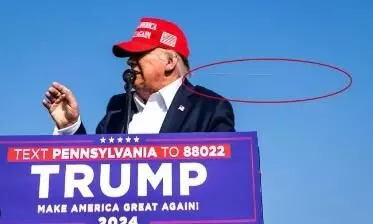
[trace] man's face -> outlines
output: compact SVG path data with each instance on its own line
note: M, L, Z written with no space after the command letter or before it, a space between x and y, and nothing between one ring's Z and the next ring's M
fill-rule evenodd
M156 49L150 52L130 57L127 63L131 68L133 70L137 72L136 78L134 84L135 89L139 91L143 91L152 93L157 91L162 87L162 83L163 77L165 73L165 69L167 62L166 60L167 58L164 52L160 49Z

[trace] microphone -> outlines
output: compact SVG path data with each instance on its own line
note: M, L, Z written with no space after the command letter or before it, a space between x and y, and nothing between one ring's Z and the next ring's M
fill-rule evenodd
M136 77L136 72L134 70L130 69L126 69L123 73L122 77L124 82L126 83L125 90L127 91L131 91L133 85Z
M127 95L126 102L127 108L127 112L126 123L123 124L122 128L121 133L124 133L124 129L126 128L126 134L128 134L128 131L131 114L132 110L131 105L132 107L132 90L134 82L136 78L136 71L135 71L131 69L126 69L123 73L122 77L124 82L125 82L125 90Z

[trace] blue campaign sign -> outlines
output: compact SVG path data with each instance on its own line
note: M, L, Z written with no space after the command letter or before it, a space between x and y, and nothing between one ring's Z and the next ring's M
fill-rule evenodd
M33 224L48 223L126 224L199 223L240 223L263 224L262 212L259 150L256 131L243 133L187 133L148 135L85 135L63 136L0 136L0 223L6 224L21 223Z

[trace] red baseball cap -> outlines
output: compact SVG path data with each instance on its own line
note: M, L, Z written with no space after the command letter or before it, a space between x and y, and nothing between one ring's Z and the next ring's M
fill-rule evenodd
M113 51L114 55L118 57L127 57L134 53L139 53L149 51L159 47L159 48L170 49L176 51L186 59L188 58L189 54L189 50L188 43L186 37L183 32L175 23L165 20L157 18L143 17L140 21L133 35L131 40L119 43L113 46Z

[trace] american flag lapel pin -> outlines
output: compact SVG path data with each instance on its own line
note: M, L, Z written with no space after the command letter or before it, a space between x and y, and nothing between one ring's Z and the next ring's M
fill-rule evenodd
M185 110L185 107L182 105L181 104L178 108L178 110L183 111Z

